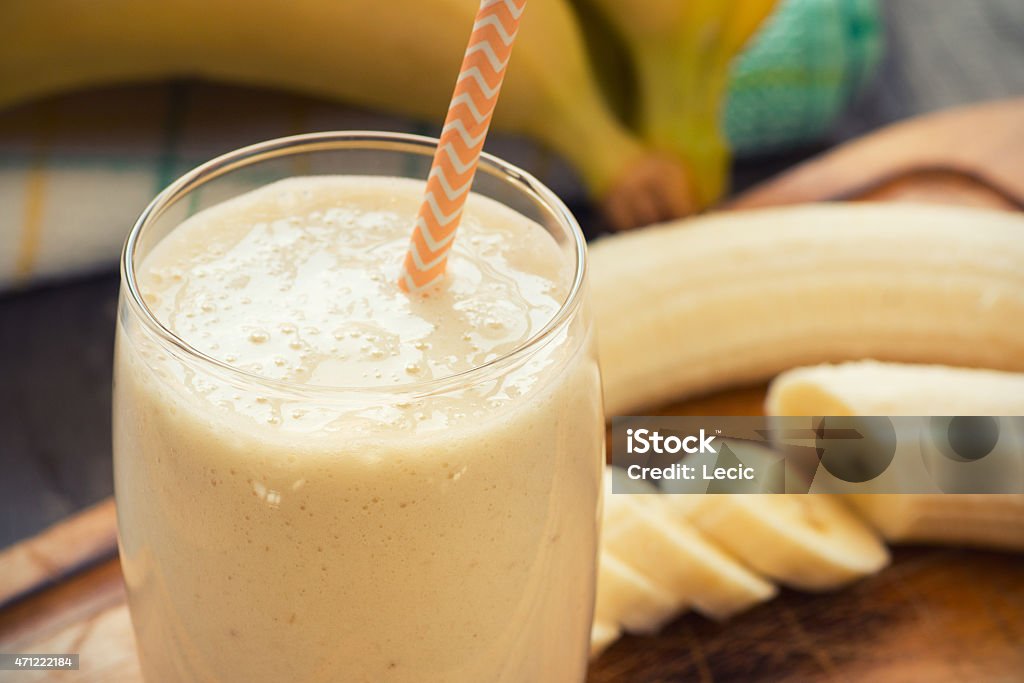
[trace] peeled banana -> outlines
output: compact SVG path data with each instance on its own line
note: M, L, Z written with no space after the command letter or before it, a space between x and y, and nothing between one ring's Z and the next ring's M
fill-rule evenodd
M437 121L444 116L478 0L363 0L219 1L187 0L153 3L130 0L34 0L2 3L0 16L5 38L0 43L0 107L65 90L105 84L189 76L276 87L345 100ZM681 159L650 152L610 111L592 74L575 14L565 0L546 0L530 4L523 20L494 121L495 127L532 136L564 155L575 166L595 196L617 195L627 207L615 216L626 223L642 219L645 205L668 198L676 216L690 207L679 199L689 193Z
M921 365L861 361L797 368L780 374L770 385L766 400L766 412L773 415L837 415L842 416L865 415L1024 415L1024 374L981 369L957 368L934 365Z
M710 215L601 239L591 247L591 286L601 358L607 415L611 416L719 387L765 379L793 367L831 361L867 358L1024 370L1024 216L988 210L894 203L809 205Z
M766 403L769 414L785 415L1024 415L1024 374L935 366L919 366L890 363L858 362L796 369L779 375L770 386ZM896 542L950 543L1024 551L1024 494L856 494L844 498L888 540Z

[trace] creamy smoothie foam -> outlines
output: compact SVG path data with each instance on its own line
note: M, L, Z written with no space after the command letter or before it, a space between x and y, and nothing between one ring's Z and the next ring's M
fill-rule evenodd
M139 289L154 316L192 347L253 377L191 359L125 317L119 332L116 377L115 448L122 556L144 671L149 681L582 681L593 589L597 501L603 452L599 378L585 319L579 316L524 352L463 379L455 376L501 358L546 328L570 292L573 264L543 228L496 202L474 195L467 205L444 288L425 297L400 293L394 280L422 194L422 182L395 178L309 177L277 182L192 216L155 247L138 270Z

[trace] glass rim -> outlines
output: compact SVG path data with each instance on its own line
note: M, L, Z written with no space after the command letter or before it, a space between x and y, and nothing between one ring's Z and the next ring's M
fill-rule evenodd
M587 268L586 243L580 226L563 201L533 175L487 152L482 153L478 170L495 176L527 196L533 195L537 203L552 214L555 220L566 228L572 239L572 252L576 259L571 287L556 312L542 328L510 351L480 365L448 376L394 385L372 386L311 385L270 378L232 365L197 349L161 322L145 302L138 285L135 257L143 231L185 195L208 182L237 169L271 159L319 151L379 148L383 151L405 152L432 157L439 140L433 137L406 133L356 130L311 133L276 138L239 148L218 156L187 171L155 196L141 213L128 234L121 253L120 274L124 299L135 316L160 343L168 344L195 362L214 368L234 378L273 389L322 395L344 393L388 395L425 395L439 393L458 385L470 385L487 379L491 374L531 354L568 323L580 307Z

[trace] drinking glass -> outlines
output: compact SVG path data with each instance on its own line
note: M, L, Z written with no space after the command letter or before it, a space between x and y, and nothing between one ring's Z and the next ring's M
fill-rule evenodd
M291 384L247 372L192 348L153 313L137 281L143 262L160 240L195 213L285 177L328 175L426 178L437 141L419 136L341 131L273 140L229 153L188 172L155 198L132 229L123 251L116 345L113 421L115 478L121 559L142 669L148 682L472 681L582 681L585 674L594 591L604 445L600 380L586 295L585 243L575 220L560 200L532 176L490 155L483 155L473 189L541 225L562 254L568 294L547 326L513 351L458 375L398 386L332 387ZM493 395L505 397L471 420L394 420L401 407L451 405ZM513 397L500 393L512 383L521 390Z

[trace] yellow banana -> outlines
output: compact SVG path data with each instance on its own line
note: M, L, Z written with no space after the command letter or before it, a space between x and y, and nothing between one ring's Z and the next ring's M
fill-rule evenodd
M591 285L602 366L607 415L611 416L711 389L766 379L791 367L863 357L1024 371L1024 216L978 209L890 203L886 204L813 205L711 215L599 240L591 249Z
M154 3L131 0L34 0L2 3L0 17L6 39L0 42L0 106L60 91L110 83L191 76L285 88L354 102L433 120L443 118L478 1L474 0L343 0L216 0L176 0ZM644 206L656 197L685 194L684 174L677 160L650 153L611 113L590 70L576 17L564 0L544 0L528 6L495 117L495 127L532 136L564 155L578 170L595 196L615 195ZM627 210L618 216L634 217L643 213Z
M625 3L620 0L574 0L579 4L602 14L607 22L617 29L629 52L637 81L637 100L633 117L643 137L657 147L675 152L685 159L690 171L694 203L705 208L727 192L730 155L720 122L728 85L729 70L732 61L774 7L776 0L641 0Z

